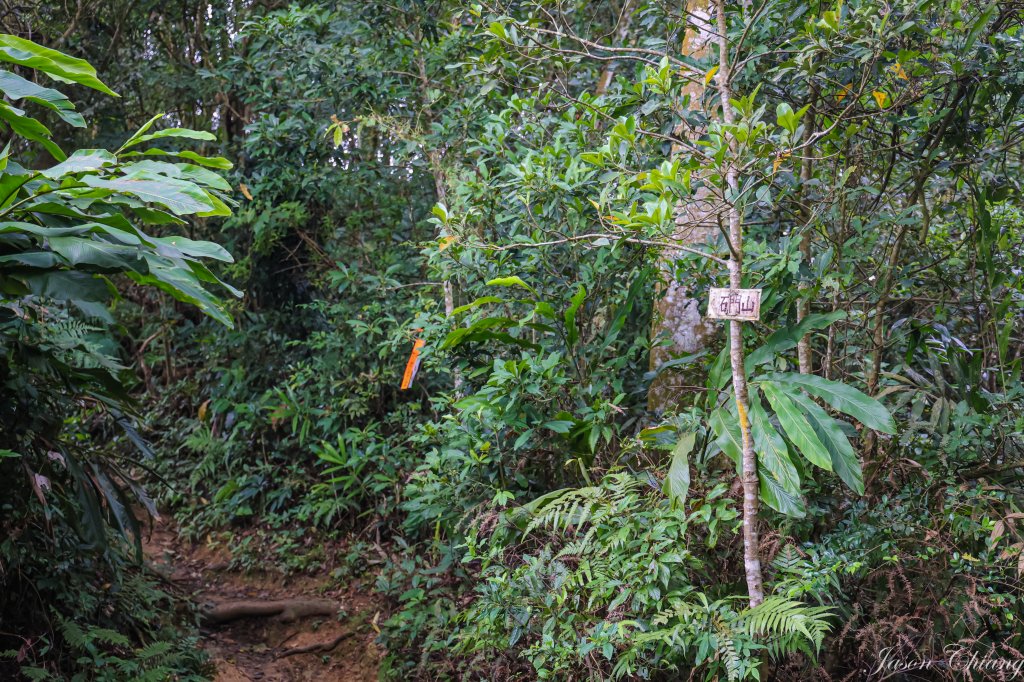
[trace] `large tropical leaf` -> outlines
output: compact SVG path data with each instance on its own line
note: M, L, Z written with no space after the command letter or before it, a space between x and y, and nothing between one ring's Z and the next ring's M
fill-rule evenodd
M53 110L66 122L75 127L85 127L84 118L79 114L67 96L57 90L41 86L7 70L0 70L0 90L8 97L13 100L24 99Z
M145 255L148 266L148 274L143 274L131 272L127 274L138 283L152 285L169 293L177 299L194 305L205 313L228 327L233 326L231 318L224 309L223 303L200 285L192 272L187 266L167 263L155 256Z
M86 149L75 151L62 162L39 173L43 176L52 179L57 179L65 175L96 170L115 164L117 160L115 156L108 151L99 149Z
M199 165L222 170L227 170L231 169L233 164L227 159L223 157L211 157L203 156L191 150L169 151L156 148L151 148L144 151L133 151L124 153L123 157L153 156L174 156L187 159Z
M778 385L771 382L765 382L759 385L773 409L785 434L803 455L813 464L828 471L832 470L831 458L827 449L822 443L804 415Z
M665 491L673 505L681 506L686 498L690 484L689 455L693 449L696 441L696 433L689 432L682 435L673 449L671 457L671 461L664 486Z
M799 492L792 492L786 489L766 467L760 460L758 466L759 492L760 499L769 507L788 516L803 517L806 513L806 507ZM709 423L716 436L715 444L735 463L737 475L742 475L742 447L741 434L736 415L722 408L713 411L709 418Z
M130 177L111 179L89 176L83 177L83 182L92 187L109 190L137 197L143 201L162 205L178 215L195 214L213 210L215 206L205 191L194 183L168 178L155 174L140 172Z
M789 373L773 373L758 377L755 381L762 383L766 381L797 386L822 399L837 411L842 412L856 419L869 428L888 434L895 434L895 425L891 415L881 403L853 387L843 383L829 380L811 374Z
M861 465L853 447L844 433L838 421L830 416L812 400L797 390L788 395L803 413L820 441L828 450L833 469L848 486L859 494L864 494L864 485Z
M92 266L85 269L97 269L111 273L121 271L131 270L146 273L147 266L139 248L74 236L52 237L48 242L51 249L62 257L67 264L74 266Z
M92 88L113 96L118 96L98 79L94 68L87 61L66 55L58 51L46 48L31 41L7 34L0 34L0 60L39 70L59 81L75 83Z
M26 116L25 112L4 102L0 102L0 119L7 124L14 133L26 139L41 144L57 161L62 161L67 157L57 144L52 141L50 130L36 119Z
M790 459L785 441L772 424L756 393L752 392L750 396L750 424L755 447L759 460L784 489L795 495L799 495L800 487L799 473Z
M784 488L770 473L763 465L759 464L759 492L761 500L769 507L785 515L802 519L806 514L806 506L802 497L799 493L794 493Z
M809 315L796 325L781 328L769 336L762 345L748 355L745 364L748 374L758 365L772 361L778 353L794 348L805 335L813 330L823 328L846 316L846 311L834 311L836 312Z

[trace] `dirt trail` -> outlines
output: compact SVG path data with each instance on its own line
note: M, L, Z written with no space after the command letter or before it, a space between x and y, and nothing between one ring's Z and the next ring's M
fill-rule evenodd
M167 520L157 524L144 546L147 561L151 567L200 604L205 606L245 600L259 603L289 599L330 600L338 603L342 617L313 616L287 621L279 617L242 618L220 625L203 625L202 644L216 667L215 682L286 682L319 680L335 682L370 682L377 679L378 652L373 643L374 633L369 624L376 612L372 599L364 595L327 589L328 583L309 577L286 578L278 574L244 574L226 570L231 557L225 552L217 552L182 541ZM297 653L292 650L304 647L328 646L336 643L332 650Z

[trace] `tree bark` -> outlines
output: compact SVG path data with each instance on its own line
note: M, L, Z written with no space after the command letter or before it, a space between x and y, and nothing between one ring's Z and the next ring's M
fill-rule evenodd
M435 187L436 200L448 209L447 200L446 179L439 151L424 144L424 148L429 164ZM419 74L422 103L422 114L428 133L433 121L433 113L430 106L429 93L429 79L426 69L425 59L421 50L417 55L417 63ZM443 285L443 298L446 317L450 318L454 310L454 287L451 280L444 280ZM456 392L461 391L463 381L460 370L455 369L453 375L453 385Z
M621 45L625 43L633 17L633 12L635 8L636 0L625 0L620 15L614 40L614 44ZM608 62L606 67L603 71L596 85L595 94L599 96L604 94L614 77L615 71L618 65L617 61L613 60Z
M744 549L744 566L750 606L754 607L764 601L762 570L759 555L759 535L757 526L758 494L757 456L754 449L748 414L749 399L746 373L744 365L743 330L741 321L731 320L730 325L730 356L735 397L742 438L743 531ZM729 263L730 287L742 289L743 259L743 240L742 217L735 201L739 187L736 159L737 147L734 137L730 135L729 144L732 153L725 171L726 186L732 199L726 198L731 256ZM722 118L725 125L732 125L735 119L731 102L727 23L724 0L716 0L718 29L719 67L717 75Z
M691 296L689 285L674 278L675 261L680 253L670 250L666 250L659 265L665 282L655 302L652 326L652 342L667 334L670 342L667 346L654 346L651 351L649 365L652 372L675 355L694 353L706 347L717 330L717 325L705 320L699 312L699 301ZM675 231L671 240L681 245L703 244L713 240L718 231L715 217L721 207L718 201L706 187L699 185L690 201L676 207ZM686 0L686 12L688 19L681 50L684 55L696 59L706 58L713 43L714 32L711 22L709 0ZM648 393L648 407L652 410L660 410L676 406L679 392L669 383L670 376L663 375L653 380ZM689 109L700 109L705 89L701 84L690 81L683 87L682 94L689 97ZM685 135L685 122L675 130L677 136ZM680 152L679 145L672 149L673 157Z
M810 268L811 252L811 230L810 221L813 213L807 208L807 190L813 174L813 166L811 142L814 130L814 114L811 110L806 123L803 138L804 147L803 152L804 156L801 163L800 182L801 213L804 218L803 234L801 239L800 250L804 263ZM806 334L798 340L798 360L799 372L803 374L813 374L813 365L810 342L810 335ZM797 312L797 323L801 322L810 314L810 301L804 293L798 301ZM802 293L810 287L806 282L801 282L799 288ZM812 86L810 99L813 105L816 95L815 90Z

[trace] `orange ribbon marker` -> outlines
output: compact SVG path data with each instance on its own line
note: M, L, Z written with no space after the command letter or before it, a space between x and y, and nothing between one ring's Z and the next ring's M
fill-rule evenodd
M418 370L420 362L420 349L426 344L423 339L417 338L415 342L405 369L401 385L401 390L409 389L412 386L413 380ZM422 329L418 329L417 332L422 332Z

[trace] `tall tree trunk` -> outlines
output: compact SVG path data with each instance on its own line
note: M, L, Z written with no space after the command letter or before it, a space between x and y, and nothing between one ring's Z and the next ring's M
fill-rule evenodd
M804 146L800 174L800 212L804 219L803 233L800 245L801 254L805 264L810 268L811 251L811 229L810 222L812 214L807 205L809 184L813 174L813 162L811 142L814 130L814 114L812 109L807 119L803 137ZM806 334L798 340L798 364L800 374L813 374L813 365L810 342L810 335ZM797 312L797 322L801 322L810 314L810 300L803 294L798 301ZM812 86L809 97L813 108L817 96L816 89ZM806 282L801 282L799 289L803 292L810 287Z
M730 355L734 390L742 437L743 532L744 548L744 566L750 607L756 606L764 601L762 571L759 556L759 535L757 526L758 494L757 456L754 450L748 414L749 399L746 373L744 365L743 330L741 321L731 320L730 325ZM728 126L734 123L734 114L731 102L729 50L724 0L717 0L719 67L717 75L722 119ZM729 262L730 288L741 288L743 269L743 238L742 217L738 207L727 199L727 208L731 254ZM736 154L738 150L735 138L730 135L729 144L732 158L727 161L725 179L730 197L738 197L739 189Z
M633 18L633 14L637 0L625 0L620 13L614 40L614 44L620 46L625 44L630 26ZM614 77L618 62L614 60L608 62L606 67L599 78L596 88L595 95L600 96L604 94Z
M447 208L447 198L446 179L440 153L437 149L424 144L424 148L429 164L435 187L436 200ZM429 131L433 122L433 113L430 106L429 91L430 80L427 73L424 55L420 50L417 57L422 103L422 114L426 129ZM451 317L454 310L454 287L451 280L444 280L443 285L443 297L446 317ZM462 374L456 369L453 376L454 391L459 392L462 387Z
M693 353L705 348L717 329L717 325L704 320L699 311L699 301L691 296L690 287L674 278L675 261L680 253L668 251L663 254L660 266L665 284L656 301L652 329L652 342L666 335L670 342L667 346L655 346L650 353L650 369L655 370L674 355ZM721 207L710 190L700 185L691 200L676 207L676 223L673 241L681 245L703 244L713 240L718 231L715 217ZM711 22L709 0L686 0L686 11L688 22L682 45L682 54L696 60L706 58L714 41L715 32ZM667 409L677 404L679 392L670 382L670 376L662 375L652 382L648 395L648 405L651 410ZM689 109L701 109L705 89L700 83L691 81L682 89L682 94L689 97ZM685 134L685 122L675 131L678 136ZM677 145L673 150L673 155L680 153Z

